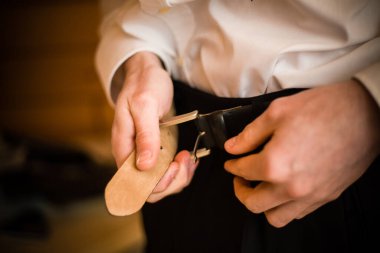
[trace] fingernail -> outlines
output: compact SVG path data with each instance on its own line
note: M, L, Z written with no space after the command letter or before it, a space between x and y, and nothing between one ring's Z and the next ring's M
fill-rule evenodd
M145 151L141 153L138 156L136 163L139 164L147 162L151 159L152 155L153 154L149 151Z

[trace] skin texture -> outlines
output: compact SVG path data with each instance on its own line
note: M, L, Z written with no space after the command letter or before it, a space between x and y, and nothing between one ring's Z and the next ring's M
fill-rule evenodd
M312 212L324 204L337 198L344 190L361 176L379 153L380 139L379 132L380 124L379 109L362 85L354 81L349 81L341 83L319 87L288 97L278 99L258 118L250 124L237 136L225 142L225 149L232 154L240 154L253 150L261 144L269 140L260 153L225 162L225 169L235 175L234 187L237 198L251 211L255 213L260 213L264 212L268 220L273 226L282 227L294 219L299 219ZM249 187L247 180L257 180L262 181L256 188Z
M312 212L321 206L337 198L342 192L362 175L380 151L380 114L378 106L362 85L351 80L339 83L326 85L304 91L291 96L275 100L265 112L250 124L237 136L226 142L225 149L232 154L242 154L252 150L266 142L264 149L259 153L226 162L225 169L236 176L234 182L236 196L249 210L255 213L264 212L269 222L276 227L284 226L294 219L299 219ZM135 147L137 152L137 167L142 170L151 169L157 160L160 145L158 120L169 111L173 96L173 86L169 75L162 67L158 58L151 53L141 52L130 58L125 64L126 76L124 86L116 101L114 121L112 131L112 140L113 154L119 167ZM197 165L191 160L189 151L181 151L176 156L163 177L149 198L148 202L155 202L169 195L179 192L190 183ZM250 180L263 181L253 189L248 185Z
M160 147L159 128L159 119L163 117L170 109L173 98L173 85L170 77L167 72L163 69L159 59L153 54L146 52L141 52L131 57L125 64L126 76L124 84L115 104L115 111L114 120L112 128L112 149L114 158L119 168L136 147L136 164L139 169L144 170L151 169L156 163ZM155 202L169 195L179 192L190 183L196 167L188 151L181 151L176 156L170 165L166 173L160 181L147 201L150 202Z

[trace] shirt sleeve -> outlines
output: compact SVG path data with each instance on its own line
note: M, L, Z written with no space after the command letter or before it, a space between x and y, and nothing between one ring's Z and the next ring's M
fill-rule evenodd
M359 80L366 88L370 93L380 108L380 61L376 63L361 71L355 75L355 78Z
M175 60L175 45L172 33L164 21L154 16L142 11L138 1L125 1L125 3L104 17L100 30L100 41L97 48L95 58L95 66L109 103L113 106L123 83L124 77L123 68L119 68L126 60L134 54L141 51L148 51L157 55L161 60L165 66L166 70L170 73Z
M367 50L371 53L368 59L368 66L363 69L354 75L354 78L361 82L366 88L380 107L380 37L376 37L370 41L371 46Z

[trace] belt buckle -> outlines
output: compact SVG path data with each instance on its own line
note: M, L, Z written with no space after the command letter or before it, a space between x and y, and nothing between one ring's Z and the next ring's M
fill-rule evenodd
M167 127L191 121L199 120L198 119L203 116L198 113L198 110L194 110L194 111L184 114L179 115L160 121L160 127ZM193 150L190 152L192 158L195 162L200 158L210 155L212 149L208 148L198 148L200 140L207 134L206 131L198 131L198 134L194 144Z
M161 127L165 127L179 124L191 121L195 121L198 130L198 134L196 139L194 145L193 149L191 153L193 159L196 161L200 158L207 156L211 153L211 149L215 147L224 150L224 142L228 139L224 115L235 112L240 110L244 106L238 106L232 108L221 110L214 111L210 113L203 114L199 114L197 110L184 114L175 116L171 118L161 121L160 124ZM201 139L203 139L204 148L198 148Z

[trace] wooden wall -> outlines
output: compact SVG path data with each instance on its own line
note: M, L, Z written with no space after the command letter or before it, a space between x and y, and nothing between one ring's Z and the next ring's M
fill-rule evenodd
M113 115L113 111L107 102L95 71L94 62L94 55L98 40L98 29L100 18L99 4L94 0L60 0L14 1L8 0L0 3L0 93L0 132L4 130L53 141L65 141L86 136L109 136L110 128Z
M94 62L94 55L98 41L98 28L100 20L99 3L95 0L0 0L0 144L3 131L10 132L45 141L61 144L78 144L103 162L113 162L109 144L113 110L107 102L95 71ZM0 253L5 248L7 252L72 252L76 253L91 252L113 253L120 252L142 252L144 237L139 214L127 217L111 217L105 208L103 196L101 192L97 198L82 200L69 206L48 209L48 220L51 231L49 238L33 240L25 240L21 238L5 236L0 233Z

